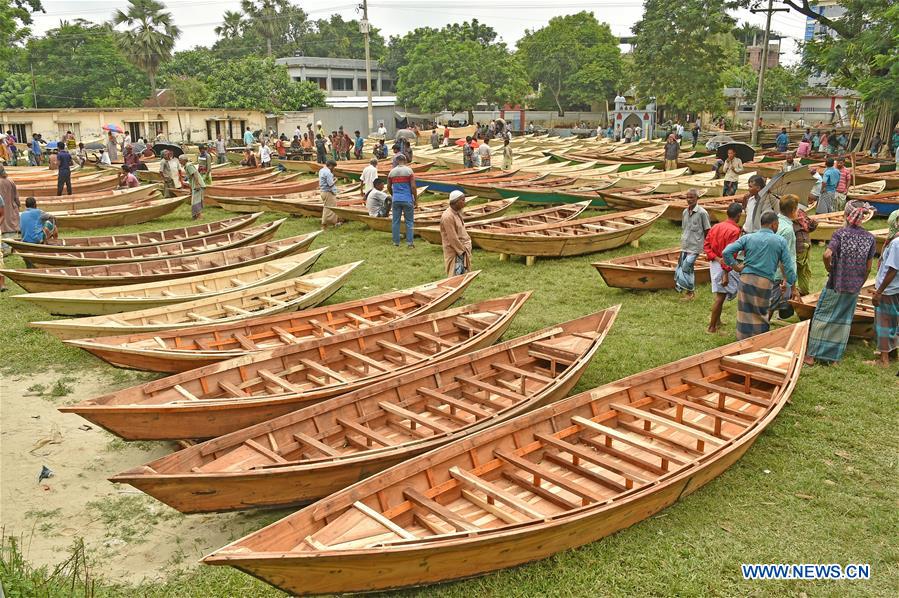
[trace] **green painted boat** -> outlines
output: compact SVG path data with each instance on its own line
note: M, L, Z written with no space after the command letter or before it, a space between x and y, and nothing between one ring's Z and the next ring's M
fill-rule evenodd
M609 207L598 191L602 186L596 187L564 188L543 188L513 187L507 188L499 187L495 188L495 192L505 199L516 197L520 203L549 204L574 204L589 200L591 207Z

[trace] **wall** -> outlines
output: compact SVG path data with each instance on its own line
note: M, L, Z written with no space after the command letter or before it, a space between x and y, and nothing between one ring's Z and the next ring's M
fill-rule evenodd
M315 124L318 120L322 121L323 128L329 133L342 125L345 131L352 137L354 131L359 129L365 137L368 130L367 115L367 108L345 107L322 107L310 111L292 112L286 112L278 118L278 133L285 133L289 138L297 125L305 132L307 123ZM380 107L376 105L373 109L374 130L378 128L378 121L383 121L389 136L393 135L395 131L394 117L396 110L396 106Z
M524 127L531 123L536 127L545 128L569 127L575 124L583 122L594 128L600 123L606 123L606 111L594 112L566 111L562 117L556 111L524 110ZM475 110L473 114L475 122L486 123L501 117L501 110L489 110L481 111ZM469 118L467 112L453 113L445 111L437 115L441 124L448 120L465 121ZM518 122L517 117L519 110L507 110L506 113L511 117L506 120ZM515 115L514 120L510 115Z
M179 109L165 108L109 108L105 109L64 109L8 110L0 112L0 124L4 131L14 124L21 125L28 139L32 133L40 133L47 142L57 139L67 130L72 130L78 139L86 143L102 139L105 134L101 127L107 124L115 124L128 130L132 129L152 139L160 128L167 140L178 142L189 141L196 142L205 141L215 137L215 121L220 122L220 130L227 133L229 122L233 139L240 139L244 126L255 131L265 127L265 117L262 112L242 110L184 108Z

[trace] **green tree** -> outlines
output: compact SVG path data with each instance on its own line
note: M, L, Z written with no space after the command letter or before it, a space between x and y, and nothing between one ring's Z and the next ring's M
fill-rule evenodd
M174 53L171 59L162 65L157 76L162 86L169 86L169 81L173 78L194 77L204 80L215 76L217 70L221 67L222 61L218 54L210 48L199 46L192 49Z
M121 106L135 106L147 96L148 78L127 59L118 46L116 34L108 24L97 24L82 20L71 22L62 22L59 27L47 31L45 36L29 39L25 51L33 65L37 91L38 107L93 107L103 105L108 106L108 98L118 98ZM30 81L30 73L23 71L27 75Z
M242 0L241 6L246 18L246 29L255 33L265 41L266 54L271 57L273 53L273 40L282 38L287 28L287 19L295 11L300 9L294 6L287 0Z
M725 12L726 4L724 0L645 0L643 17L632 29L636 37L633 50L637 89L643 97L654 96L659 104L679 112L715 111L723 106L720 75L726 66L739 63L739 57L734 55L731 31L734 22Z
M526 67L532 84L539 87L542 93L550 95L555 106L561 114L567 107L586 106L615 95L615 88L623 66L617 40L607 24L600 24L592 13L583 11L576 14L552 18L547 26L537 30L526 31L524 36L518 43L518 52L522 62Z
M800 67L790 67L777 66L766 69L765 82L762 99L762 109L767 110L790 109L798 103L802 95L807 89L808 72ZM758 73L753 70L750 65L728 67L722 74L722 86L729 87L739 87L743 89L743 97L748 101L753 102L756 95L758 80Z
M222 23L214 28L216 35L223 38L235 38L241 36L246 25L243 14L239 12L227 10L223 15L223 19Z
M447 26L440 30L429 27L418 28L401 36L392 36L381 60L381 64L395 80L399 78L399 68L409 63L408 55L418 43L428 36L438 33L458 39L475 41L485 46L495 41L497 34L492 28L479 22L476 18L470 22L456 23Z
M15 52L15 46L30 34L29 26L32 22L32 12L44 12L40 0L0 0L0 40L4 40L0 44L0 72L5 72L5 63Z
M483 44L472 39L461 39L440 32L424 36L408 55L407 65L400 67L397 90L400 101L415 106L424 111L434 112L446 109L458 112L467 111L471 122L473 106L481 101L498 104L506 102L520 102L530 91L525 70L518 59L510 53L504 44Z
M119 45L127 57L140 69L146 73L149 80L151 95L156 93L156 75L161 65L171 57L175 42L180 34L180 29L175 25L171 14L164 11L165 5L155 0L130 0L127 11L117 10L113 16L112 23L117 26L125 25L127 29L119 34Z
M298 50L307 56L364 59L364 39L360 31L360 23L356 20L345 21L339 14L334 14L328 19L320 19L313 22L310 30L304 35L299 36L293 45L292 53ZM370 32L370 52L373 60L378 60L385 52L385 41L378 28L372 28Z
M33 97L30 77L24 73L12 73L5 77L0 83L0 109L25 108L29 108L33 107Z
M215 75L207 82L208 96L204 105L211 107L242 109L253 109L273 113L295 110L324 105L325 94L316 84L308 82L295 82L289 76L286 67L276 64L273 59L250 56L244 58L225 62Z

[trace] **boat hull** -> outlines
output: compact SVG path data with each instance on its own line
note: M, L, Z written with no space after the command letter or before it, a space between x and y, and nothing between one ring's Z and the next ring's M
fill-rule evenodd
M605 262L593 264L608 287L641 290L667 290L675 288L674 269L638 267L638 268ZM710 282L710 268L695 268L695 284L706 284Z

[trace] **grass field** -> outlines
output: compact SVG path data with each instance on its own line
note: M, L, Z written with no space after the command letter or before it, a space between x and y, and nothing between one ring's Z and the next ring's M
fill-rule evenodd
M805 368L791 403L742 460L718 479L662 513L609 538L543 561L476 579L399 593L411 596L536 596L780 595L793 596L896 595L899 585L899 478L896 398L899 390L895 373L869 365L874 353L868 344L853 340L844 361L837 366ZM623 307L615 326L576 389L580 391L664 363L733 341L734 303L726 306L727 335L706 335L710 291L701 287L694 302L682 302L674 291L641 293L609 289L590 265L599 255L540 261L528 268L521 259L501 263L496 255L475 251L473 265L482 272L465 296L466 303L532 288L534 294L506 334L506 339L618 303ZM103 563L88 551L75 548L67 567L54 577L51 570L31 568L6 537L3 546L0 572L8 596L84 596L82 563L89 563L95 596L280 596L279 592L233 569L201 567L178 573L163 583L123 586L103 578ZM330 246L316 267L323 268L361 259L366 261L331 302L361 297L425 282L443 276L441 249L419 240L415 249L394 248L388 236L351 223L322 235L313 247ZM0 296L0 360L3 376L36 374L48 371L100 371L109 375L111 384L146 379L144 375L114 369L27 326L29 320L46 319L48 315L11 297L21 289L10 283L11 291ZM743 582L740 563L780 563L871 563L872 580L856 582ZM640 241L640 252L678 245L679 228L661 221ZM190 224L186 206L170 216L132 230L155 230ZM281 229L278 238L317 229L315 220L291 218ZM822 247L813 248L816 291L823 284ZM284 515L283 511L250 515L260 526ZM603 259L635 252L627 247L600 255ZM204 214L208 221L226 217L223 211L211 209ZM8 258L7 267L21 267L19 257ZM263 222L279 215L266 214Z

